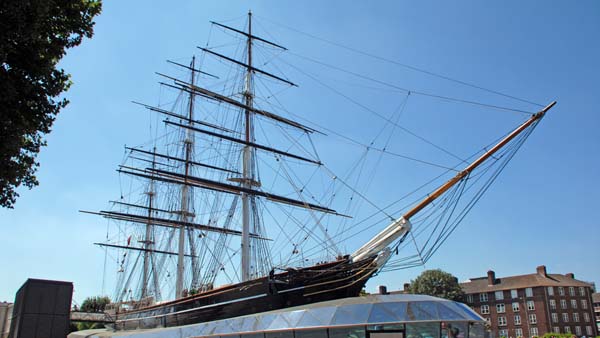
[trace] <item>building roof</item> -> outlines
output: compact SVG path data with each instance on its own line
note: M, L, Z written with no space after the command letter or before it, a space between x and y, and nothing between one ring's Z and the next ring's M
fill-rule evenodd
M371 295L363 297L353 297L317 303L250 315L227 319L178 327L149 330L143 330L146 334L157 333L156 337L192 337L235 334L245 332L257 332L330 327L339 327L359 325L370 325L392 323L404 323L428 321L450 321L485 322L482 318L465 304L429 296L419 295L395 294L397 295ZM102 332L96 331L84 337L115 337L123 335L132 337L132 331L112 332L108 331ZM70 334L69 337L80 337L75 334ZM149 337L154 335L143 336Z
M565 275L559 274L533 273L535 274L529 274L505 277L501 278L494 278L495 280L493 285L489 285L488 281L488 277L482 277L472 278L466 282L460 283L465 293L472 293L492 291L513 289L543 286L545 287L550 286L557 286L567 287L572 286L577 287L581 286L586 287L591 287L590 283L585 282L574 279L570 273Z
M592 296L592 301L595 303L600 303L600 293L593 293Z

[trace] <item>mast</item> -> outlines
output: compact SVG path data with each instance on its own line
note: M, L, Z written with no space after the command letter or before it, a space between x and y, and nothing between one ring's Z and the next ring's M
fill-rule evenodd
M522 132L543 117L547 111L555 105L556 100L532 116L489 150L448 181L442 185L401 217L393 222L369 241L351 255L352 262L377 254L383 257L379 266L383 265L389 255L389 251L388 246L399 238L407 235L411 228L410 219L419 212L434 201L469 174Z
M250 182L253 181L252 154L252 147L248 144L253 141L252 134L252 118L251 111L253 102L252 91L252 18L251 10L248 13L248 37L247 42L248 58L244 96L245 100L245 104L249 109L245 109L245 141L247 142L243 150L242 167L242 184L244 188L250 188ZM250 228L251 204L249 200L252 196L246 193L242 193L242 230L241 257L242 281L246 281L250 279L250 236L249 238Z
M152 249L153 244L152 235L152 217L154 194L154 181L152 178L150 181L149 188L147 193L148 197L148 208L147 212L148 218L146 225L145 237L143 241L144 248L143 261L143 269L142 282L141 299L148 297L148 291L150 264L150 256ZM152 168L155 168L155 156L153 156L152 161ZM154 148L154 152L156 152L156 148Z
M187 228L184 224L189 222L188 218L190 214L189 210L190 198L190 186L187 184L183 184L181 191L181 214L180 218L182 223L179 229L178 248L177 273L176 278L176 298L183 298L184 269L185 243L185 235ZM187 178L190 173L191 159L191 155L193 144L193 135L192 131L188 129L186 132L186 136L184 142L185 161L184 166L184 182L187 182ZM194 93L190 91L189 98L188 125L192 126L193 122L194 100ZM194 69L195 63L195 57L192 57L191 68ZM194 72L192 69L191 83L194 84ZM193 241L190 241L190 250L193 245Z

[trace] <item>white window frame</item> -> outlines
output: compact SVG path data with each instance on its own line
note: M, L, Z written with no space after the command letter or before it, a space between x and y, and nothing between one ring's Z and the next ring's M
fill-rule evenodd
M489 314L490 312L489 305L481 305L480 310L481 314Z
M589 322L590 321L590 317L588 313L586 312L583 313L584 320L585 322Z
M581 336L582 332L581 327L579 326L575 326L575 333L577 336Z
M571 333L570 326L564 326L564 333Z
M575 313L577 312L573 313L573 320L574 322L578 322L580 321L579 314L580 313Z
M488 302L488 294L486 293L480 293L479 296L480 302Z
M553 327L553 331L551 332L556 333L560 333L560 328L558 326L554 326L556 327Z
M577 300L573 299L571 299L571 306L573 309L577 309L578 307Z
M526 288L525 291L526 298L527 297L533 297L533 292L532 288L528 287L530 288Z
M565 292L564 294L564 288L562 287L558 287L558 293L560 296L564 296Z
M521 325L521 319L520 315L514 315L514 325Z
M495 291L494 296L495 296L495 300L503 300L504 298L504 296L503 291Z
M586 326L586 332L588 336L589 336L593 335L593 331L591 326Z
M569 295L571 296L575 296L575 288L571 286L570 288L569 286Z
M529 323L532 324L537 324L537 318L535 313L533 313L528 315Z
M506 304L500 303L498 304L496 304L496 312L499 313L504 313L506 312L505 305Z
M547 287L547 289L548 295L553 296L554 294L554 288L551 286Z
M506 317L504 316L499 316L498 319L498 326L506 326L507 324Z
M539 332L537 327L531 327L530 330L530 335L531 337L535 337L539 336Z
M563 312L562 317L563 322L568 323L569 321L569 317L568 313L564 313Z
M512 308L513 312L519 312L520 310L520 306L518 302L513 302L512 304Z
M556 301L554 299L550 299L549 301L550 307L550 309L555 310L556 308Z
M588 309L587 300L583 299L581 301L581 308L584 309Z
M586 295L585 288L586 287L579 287L579 292L580 296L584 296Z
M556 313L551 313L551 318L553 323L558 323L559 321L558 314Z
M517 338L521 337L522 338L523 336L523 332L522 328L515 328L515 335Z
M535 309L535 302L531 300L528 300L527 303L527 309L530 311L534 311Z
M467 302L469 303L473 303L473 298L472 294L468 294L470 295L467 295Z
M512 289L511 291L510 289L511 298L514 299L518 298L518 291L516 289Z
M565 299L561 299L560 301L561 307L561 309L567 309L567 303Z

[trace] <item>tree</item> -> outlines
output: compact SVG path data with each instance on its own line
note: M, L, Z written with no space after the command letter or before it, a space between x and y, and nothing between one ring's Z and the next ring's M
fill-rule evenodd
M451 274L438 269L430 270L425 271L414 280L411 280L409 291L414 294L423 294L457 301L461 301L464 295L464 293L458 282L457 278Z
M111 302L110 298L106 296L97 296L93 297L89 297L84 300L79 310L82 312L104 312L106 305Z
M31 189L39 184L35 174L39 164L35 159L41 147L46 145L44 135L50 132L53 123L57 115L68 103L67 99L58 97L71 86L70 75L56 67L68 48L79 45L84 38L93 36L93 18L101 12L101 0L4 0L0 9L0 206L12 208L19 194L14 190L22 185Z

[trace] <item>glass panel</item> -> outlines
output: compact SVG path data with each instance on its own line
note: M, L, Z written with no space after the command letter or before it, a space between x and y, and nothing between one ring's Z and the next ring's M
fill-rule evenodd
M335 328L329 329L329 338L365 338L365 332L364 327L359 327L339 328Z
M343 307L337 308L337 309L332 321L332 324L336 325L343 324L357 324L366 322L371 312L372 304L357 304L355 305L347 305Z
M286 330L288 331L270 332L265 333L265 338L294 338L294 332L291 330ZM242 337L245 338L247 337Z
M480 323L471 323L470 327L469 328L469 338L484 338L485 332L485 328L484 324Z
M401 317L403 317L402 313L395 312L393 308L389 308L385 302L380 304L374 304L370 315L368 319L368 323L376 323L395 322L402 321Z
M325 329L316 329L314 330L295 330L295 337L298 338L327 338L327 330Z
M440 326L439 322L432 322L428 323L406 323L406 338L440 338Z

